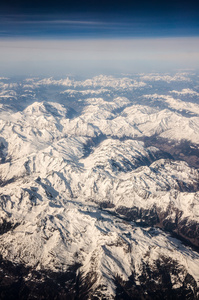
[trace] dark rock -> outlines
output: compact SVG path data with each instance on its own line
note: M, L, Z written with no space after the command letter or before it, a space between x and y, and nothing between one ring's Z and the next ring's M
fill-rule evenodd
M2 222L0 224L0 235L4 234L11 230L13 230L18 226L21 224L17 223L14 224L9 221L5 220L7 219L2 219Z
M128 281L123 281L119 276L115 276L116 294L115 300L128 300L133 299L140 300L144 299L151 300L149 299L165 300L169 299L173 300L180 299L178 300L184 299L194 300L198 299L197 292L198 292L197 285L194 279L191 275L187 273L183 282L181 281L181 277L186 271L174 261L166 257L162 257L156 261L152 269L149 264L143 264L141 274L138 279L139 283L138 285L134 279L135 276L133 272ZM176 282L178 282L179 286L177 289L172 283L175 276Z

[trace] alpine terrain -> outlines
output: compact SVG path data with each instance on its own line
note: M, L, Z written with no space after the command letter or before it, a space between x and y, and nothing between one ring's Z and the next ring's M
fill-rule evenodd
M180 72L173 74L161 74L157 73L114 76L99 75L90 79L86 79L70 76L66 78L0 78L0 291L0 299L82 299L199 299L199 74L192 72Z

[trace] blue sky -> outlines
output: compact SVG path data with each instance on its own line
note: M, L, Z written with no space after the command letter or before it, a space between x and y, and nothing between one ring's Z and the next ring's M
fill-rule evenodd
M35 0L21 1L8 0L0 3L0 62L2 75L6 73L21 74L35 74L40 73L52 75L59 73L74 73L83 72L92 73L131 72L157 70L163 70L175 68L199 68L199 58L198 54L199 44L199 3L195 1L174 0L162 1L148 1L144 0L138 1L119 1L103 0L83 1L78 0L64 1L39 1Z
M173 0L161 1L153 0L125 1L99 0L87 1L81 0L50 1L39 1L35 0L23 1L6 0L0 2L0 37L31 37L54 38L123 38L165 36L197 36L199 33L199 3L195 0Z

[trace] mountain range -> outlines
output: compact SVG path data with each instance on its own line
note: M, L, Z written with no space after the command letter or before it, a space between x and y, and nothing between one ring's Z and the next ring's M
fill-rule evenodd
M0 269L0 299L160 299L198 299L199 271L199 74L192 72L179 72L175 74L139 74L120 76L108 76L100 75L90 79L68 77L63 79L45 78L0 78Z

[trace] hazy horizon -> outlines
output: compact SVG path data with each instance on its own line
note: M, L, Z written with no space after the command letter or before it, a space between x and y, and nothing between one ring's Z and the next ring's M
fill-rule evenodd
M25 38L21 39L16 39L12 38L6 39L0 39L0 54L1 76L22 75L44 76L49 75L53 76L68 74L68 73L86 75L95 75L99 73L109 74L116 73L159 72L164 72L173 71L177 69L199 69L199 37L173 38L163 38L147 38L115 39L69 39L65 40L55 39L30 39Z

